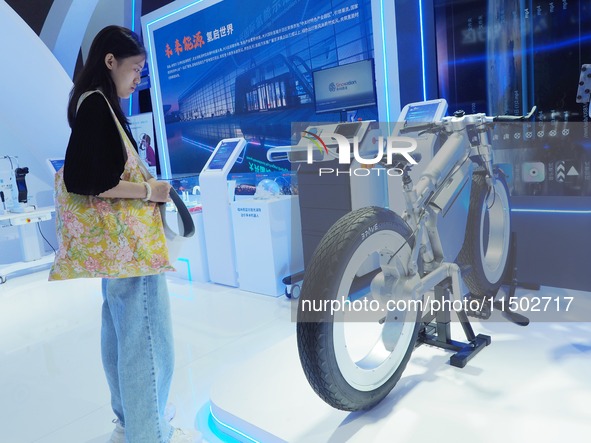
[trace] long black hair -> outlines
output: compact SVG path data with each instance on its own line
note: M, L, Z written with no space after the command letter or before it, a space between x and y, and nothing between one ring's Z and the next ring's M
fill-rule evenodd
M110 53L119 61L125 58L140 55L145 55L146 51L137 34L126 28L112 25L104 28L96 35L91 45L86 62L74 81L74 85L70 93L67 114L69 125L73 127L77 109L78 100L83 93L90 90L100 89L109 101L118 119L124 128L128 127L128 122L121 108L115 85L111 77L110 72L105 63L105 56Z

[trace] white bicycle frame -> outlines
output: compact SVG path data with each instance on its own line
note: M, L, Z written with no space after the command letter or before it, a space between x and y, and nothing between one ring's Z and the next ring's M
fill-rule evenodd
M392 258L397 251L380 251L380 266L383 272L379 280L372 283L372 294L404 294L414 299L418 298L446 279L451 277L453 297L460 298L468 293L463 284L460 267L454 261L462 247L466 225L468 221L469 199L475 163L469 159L481 159L480 163L486 171L487 183L492 187L496 183L493 171L493 154L488 135L488 128L495 119L484 114L463 115L459 114L452 117L445 117L439 122L409 128L404 131L431 128L438 128L447 133L448 138L429 163L414 186L409 178L403 185L406 210L403 217L414 233L415 243L410 256L406 274L402 273L399 265ZM471 143L468 132L470 127L475 129L477 140ZM424 267L425 273L421 278L418 270L420 261ZM389 288L388 282L396 282Z

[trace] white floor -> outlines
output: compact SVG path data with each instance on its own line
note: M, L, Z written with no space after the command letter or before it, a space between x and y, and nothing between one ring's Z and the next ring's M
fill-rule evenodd
M209 411L210 391L228 382L228 389L252 407L249 423L277 414L280 429L289 428L294 442L422 442L434 439L439 443L490 442L553 442L587 441L591 436L591 323L565 323L535 322L524 328L505 322L474 324L475 330L492 336L492 342L462 370L448 365L450 352L424 346L418 348L396 389L379 405L368 413L346 413L329 408L308 391L306 397L313 407L290 401L296 391L310 390L299 375L292 377L289 368L298 372L294 335L295 326L290 319L290 303L284 298L274 298L216 285L191 283L170 277L176 345L176 370L170 399L178 409L174 424L181 427L200 426L209 442L232 441L213 426ZM99 341L101 295L98 279L47 283L47 271L11 278L0 289L0 443L106 443L113 426L107 387L100 360ZM536 295L564 295L564 290L545 288ZM253 365L262 367L260 380L252 374ZM248 377L240 379L241 370L251 368ZM591 297L591 293L578 293L577 297Z

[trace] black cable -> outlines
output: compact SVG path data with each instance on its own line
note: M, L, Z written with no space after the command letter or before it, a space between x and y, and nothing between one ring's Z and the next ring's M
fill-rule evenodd
M487 210L489 210L494 206L496 198L496 192L494 192L494 187L492 184L489 188L485 197L485 201L487 201L492 191L493 193L493 199L492 203L489 207L487 202ZM478 153L478 154L482 159L481 148L480 150L481 144L479 144L477 149ZM474 128L478 128L482 126L490 125L490 123L489 123L484 122Z
M493 200L490 206L489 207L487 202L487 210L489 210L494 206L496 199L496 193L494 190L494 186L495 185L491 184L488 190L487 194L485 198L485 201L487 201L492 191L493 196Z
M390 264L392 260L404 247L408 245L410 247L409 241L410 241L413 237L415 241L415 245L416 247L416 242L419 241L416 235L420 228L419 226L420 224L420 219L424 216L425 212L423 212L419 217L419 223L417 224L417 228L413 231L411 227L408 222L401 217L400 216L401 219L407 226L411 231L411 235L407 238L405 240L403 244L399 247L397 251L395 251L386 264ZM413 248L411 246L411 252Z
M6 155L2 157L0 157L2 159L8 159L10 162L11 167L10 165L12 171L14 171L14 165L12 161L12 156Z
M40 223L37 223L38 230L42 237L45 241L50 247L53 251L54 254L57 254L56 250L53 246L47 239L44 235L41 229Z

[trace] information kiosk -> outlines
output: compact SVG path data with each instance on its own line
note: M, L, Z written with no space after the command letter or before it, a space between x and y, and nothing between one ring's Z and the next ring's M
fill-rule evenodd
M210 278L212 282L234 287L238 286L233 228L230 204L233 200L234 189L229 187L227 177L234 164L246 146L247 142L244 138L222 139L200 173L199 182L201 193L203 221Z

